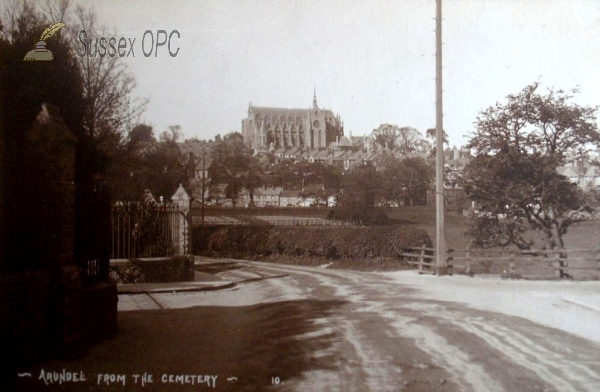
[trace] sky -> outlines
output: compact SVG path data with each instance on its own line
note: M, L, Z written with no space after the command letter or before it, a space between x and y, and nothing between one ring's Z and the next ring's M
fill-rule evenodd
M135 38L134 57L123 58L137 81L136 95L150 99L141 121L152 125L157 135L171 125L180 125L185 136L206 139L236 131L241 132L241 121L247 114L248 105L295 108L310 108L315 89L319 106L331 110L343 118L346 135L368 135L382 123L413 127L424 133L435 126L435 0L360 0L280 1L246 0L157 1L75 0L80 4L94 7L101 23L120 37ZM580 87L574 102L590 106L600 106L600 1L584 0L557 1L547 0L444 0L443 5L443 50L444 126L452 145L464 146L479 112L539 80L543 88L568 89ZM148 57L143 56L141 45L145 30L151 30L156 41L156 30L179 31L180 37L172 35L171 50L180 49L176 57L171 57L165 45ZM148 53L151 40L148 34L143 42Z

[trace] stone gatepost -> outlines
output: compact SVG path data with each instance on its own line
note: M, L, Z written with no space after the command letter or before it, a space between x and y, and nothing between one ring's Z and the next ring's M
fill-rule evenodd
M35 184L28 190L34 193L26 196L34 214L32 224L39 225L35 232L40 248L41 266L49 270L52 276L50 320L54 337L59 345L67 348L76 345L81 339L81 328L80 324L82 280L80 268L76 265L74 252L75 246L75 157L78 140L71 132L55 106L44 103L26 140L28 145L28 172Z

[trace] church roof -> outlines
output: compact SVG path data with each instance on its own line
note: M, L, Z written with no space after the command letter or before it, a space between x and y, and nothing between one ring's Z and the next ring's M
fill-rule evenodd
M274 118L278 118L282 116L286 117L292 117L294 120L299 117L302 119L306 119L308 116L308 109L293 109L269 107L259 107L253 106L252 108L253 112L256 117L260 116L264 118L268 116Z
M309 109L293 108L260 107L252 106L252 111L255 117L259 117L263 118L267 117L276 118L284 117L286 121L290 117L295 121L298 117L303 120L307 119L309 115ZM335 116L331 110L327 110L319 109L326 116Z

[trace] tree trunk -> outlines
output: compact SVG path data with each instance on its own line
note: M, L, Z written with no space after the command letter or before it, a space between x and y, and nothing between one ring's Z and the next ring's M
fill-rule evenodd
M553 249L564 250L564 244L557 219L556 219L553 207L548 207L548 217L550 218L551 222L550 232L552 237L552 241L554 246ZM566 257L567 259L567 254L564 252L553 254L553 256L556 259L554 263L555 268L557 268L557 276L560 278L565 278L566 274L562 268L567 266Z

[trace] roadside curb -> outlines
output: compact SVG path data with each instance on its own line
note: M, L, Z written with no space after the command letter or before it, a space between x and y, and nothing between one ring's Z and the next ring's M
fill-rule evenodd
M145 288L138 285L122 285L121 287L117 286L118 295L125 294L145 294L168 293L190 292L213 291L236 287L236 283L231 281L224 281L213 285L205 283L201 285L175 286L165 285L162 287ZM138 286L136 287L123 287L125 286Z

